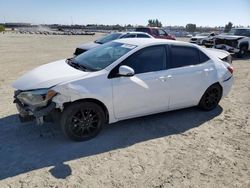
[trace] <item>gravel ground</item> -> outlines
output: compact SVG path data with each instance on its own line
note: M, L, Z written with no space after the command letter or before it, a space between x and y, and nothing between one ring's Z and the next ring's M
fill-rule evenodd
M61 187L166 187L250 187L250 65L250 57L243 59L234 59L233 65L235 69L235 83L229 96L222 100L218 108L210 112L202 112L195 108L191 108L123 121L106 127L97 138L87 142L79 143L71 142L63 137L58 126L51 124L47 124L40 128L33 122L21 124L18 119L15 106L12 102L13 92L10 84L28 70L46 63L71 56L75 47L84 42L93 40L98 36L53 36L10 34L0 34L0 112L0 187Z

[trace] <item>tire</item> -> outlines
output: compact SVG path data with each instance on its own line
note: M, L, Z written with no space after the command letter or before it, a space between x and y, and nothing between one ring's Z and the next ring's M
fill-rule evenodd
M217 107L221 99L222 95L222 89L220 85L219 84L215 84L211 86L205 91L205 92L202 97L199 103L199 107L203 110L208 111L212 110Z
M241 46L240 49L240 50L237 54L236 53L237 57L242 58L246 56L247 52L247 46L243 45L245 46Z
M204 41L203 39L202 44L204 47L207 41L205 40Z
M95 103L91 102L79 102L77 103L73 103L64 110L62 114L60 123L61 125L62 130L65 135L72 140L77 141L84 141L89 140L97 136L102 129L105 124L105 114L103 110L100 106Z

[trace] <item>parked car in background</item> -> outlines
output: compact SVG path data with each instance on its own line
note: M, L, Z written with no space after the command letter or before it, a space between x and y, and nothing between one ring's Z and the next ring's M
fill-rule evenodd
M191 38L194 36L191 34L187 34L186 37Z
M83 44L76 48L74 55L80 55L80 54L98 46L117 39L128 38L153 38L152 36L147 33L143 32L113 32L115 33L111 33L101 38L96 40L96 41Z
M214 42L214 48L226 50L231 53L235 53L238 57L244 57L250 50L250 28L236 28L238 29L233 29L227 34L222 34L215 37Z
M175 37L169 34L163 29L155 27L139 27L135 29L135 31L148 33L149 34L155 38L163 39L176 40Z
M208 111L216 108L221 99L229 94L233 81L233 69L229 64L219 59L212 51L208 52L205 48L188 43L182 42L159 39L143 39L129 38L117 40L101 45L78 56L67 60L62 60L41 66L25 74L12 85L15 88L14 101L22 119L34 116L40 125L47 116L58 117L62 130L67 137L77 141L82 141L90 139L94 137L99 133L106 123L111 123L126 119L167 111L194 106L198 106L202 109Z
M190 43L192 43L200 45L205 45L211 41L215 37L215 33L200 33L202 34L198 34L192 37L191 36Z

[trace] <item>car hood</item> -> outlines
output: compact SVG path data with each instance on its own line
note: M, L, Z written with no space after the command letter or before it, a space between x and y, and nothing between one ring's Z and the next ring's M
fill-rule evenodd
M100 44L93 42L88 42L90 43L85 43L79 46L78 48L86 50L89 50L96 47L100 45Z
M219 35L214 38L222 39L233 40L241 39L245 37L243 36L229 35Z
M195 39L202 39L208 37L206 36L195 36L191 38Z
M228 51L217 49L211 48L207 48L205 49L209 54L213 54L211 55L218 57L219 59L223 59L231 54L227 52Z
M66 63L66 59L62 59L64 60L61 60L46 64L36 68L30 71L22 76L11 85L16 89L19 90L32 90L36 89L49 88L61 83L85 76L89 74L89 72L85 72L74 68L69 65Z

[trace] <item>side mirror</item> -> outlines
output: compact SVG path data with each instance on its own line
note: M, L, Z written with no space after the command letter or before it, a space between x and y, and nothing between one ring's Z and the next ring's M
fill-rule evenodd
M119 73L117 73L121 76L129 77L134 75L135 74L133 69L132 68L128 66L123 65L119 67Z

